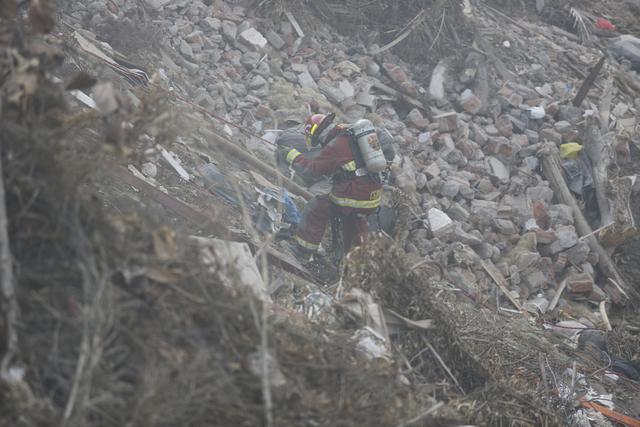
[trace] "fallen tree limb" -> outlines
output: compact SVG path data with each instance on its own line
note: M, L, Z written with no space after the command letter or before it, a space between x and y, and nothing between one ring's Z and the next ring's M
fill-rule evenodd
M1 363L0 374L5 379L11 364L18 353L18 341L17 328L19 307L15 290L15 286L12 263L13 263L10 247L8 228L8 219L6 209L2 161L0 158L0 277L2 293L2 304L5 315L5 320L6 350Z
M549 182L559 202L570 206L573 212L577 231L580 236L586 236L593 232L591 227L584 216L573 195L567 185L561 165L557 149L554 144L546 144L540 152L541 161L543 173L545 177ZM598 265L604 274L616 282L628 295L632 295L636 301L640 296L640 294L626 283L616 268L608 253L599 242L595 236L591 235L585 239L591 249L598 257ZM618 291L608 283L603 290L610 296L613 302L618 303L622 303L622 297Z
M588 118L584 138L585 151L591 161L597 202L600 212L601 224L611 224L596 233L598 239L604 247L613 248L637 233L634 219L630 204L630 199L636 176L611 179L609 175L609 168L615 155L612 148L615 136L613 132L608 132L609 118L609 113L613 92L613 81L609 79L599 105L599 114Z
M109 312L109 307L113 307L113 301L108 300L107 290L111 274L93 254L88 239L84 234L80 225L76 224L75 228L77 251L81 257L77 262L78 268L81 274L84 303L82 310L82 340L80 344L72 386L64 411L60 426L83 424L86 409L89 404L94 373L102 357L104 346L103 342L106 334L113 326L113 314Z

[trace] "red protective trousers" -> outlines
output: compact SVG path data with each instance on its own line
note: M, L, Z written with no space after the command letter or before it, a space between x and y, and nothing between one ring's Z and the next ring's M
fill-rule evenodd
M352 246L360 246L366 243L368 230L366 216L375 213L377 209L359 209L337 206L331 201L328 195L315 196L306 206L301 223L298 226L295 238L296 242L302 247L310 251L317 251L333 213L342 217L342 230L344 253L347 253Z

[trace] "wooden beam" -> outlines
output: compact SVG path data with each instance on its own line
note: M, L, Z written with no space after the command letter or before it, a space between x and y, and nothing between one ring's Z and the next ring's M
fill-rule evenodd
M598 75L604 64L606 58L604 55L599 61L592 69L588 76L584 81L579 90L573 101L573 106L579 107L585 99L588 92L594 83Z
M608 181L608 175L607 171L611 161L610 144L606 143L606 138L610 138L612 134L602 135L600 130L598 120L590 116L587 121L584 138L584 149L591 162L597 202L600 213L601 224L608 224L613 222L610 205L606 193L606 184Z
M592 229L581 210L566 183L557 148L554 144L546 144L540 152L542 170L545 177L549 182L558 201L571 207L574 217L577 232L581 236L591 235L585 239L592 251L598 255L598 265L604 274L613 280L625 291L627 295L633 295L634 299L638 300L640 295L635 289L628 285L617 270L607 251L603 247L592 233ZM614 302L621 303L619 296L609 290L609 286L604 289Z
M207 139L218 146L224 151L237 158L244 161L249 165L271 178L276 180L276 184L281 182L283 186L293 193L306 199L310 200L314 195L298 184L283 175L276 169L255 157L246 149L239 146L216 133L213 139Z
M556 290L556 292L552 300L547 308L548 313L549 312L553 310L554 310L558 303L560 298L566 287L566 280L563 280L560 285Z
M304 38L306 36L305 35L299 24L291 12L287 10L285 10L285 14L288 19L292 25L294 29L300 38Z

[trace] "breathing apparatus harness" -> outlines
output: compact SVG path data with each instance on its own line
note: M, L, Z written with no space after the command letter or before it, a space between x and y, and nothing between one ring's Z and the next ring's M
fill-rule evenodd
M362 119L345 129L334 132L330 127L335 118L335 113L329 113L321 123L312 126L307 137L307 144L314 147L320 145L324 147L336 137L347 137L354 163L348 168L344 168L333 174L332 179L335 183L359 177L364 177L381 184L383 180L382 176L387 169L386 155L381 147L376 130L370 121ZM364 149L367 156L367 159L363 153Z

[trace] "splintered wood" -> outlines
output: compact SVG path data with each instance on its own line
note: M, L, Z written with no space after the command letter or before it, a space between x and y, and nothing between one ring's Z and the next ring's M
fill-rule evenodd
M491 260L482 260L482 266L485 271L494 281L513 305L521 312L526 312L524 308L517 299L513 297L508 288L508 284L505 278L495 266Z

